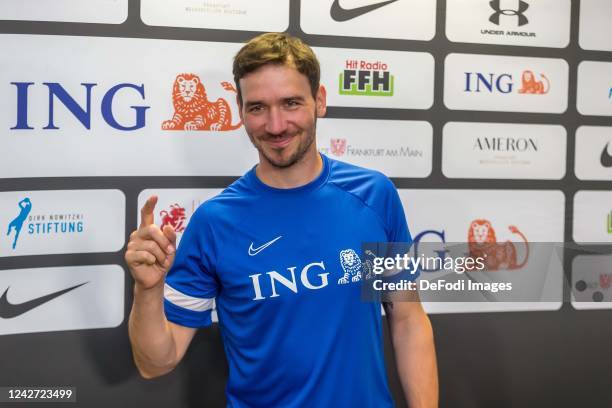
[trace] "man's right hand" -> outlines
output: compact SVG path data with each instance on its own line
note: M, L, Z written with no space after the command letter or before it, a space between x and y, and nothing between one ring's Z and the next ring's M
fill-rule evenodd
M137 286L143 289L150 289L163 284L165 276L173 264L176 250L176 234L172 226L167 225L162 229L154 223L154 209L157 202L157 196L150 196L141 210L141 222L139 228L131 234L125 255L125 259Z

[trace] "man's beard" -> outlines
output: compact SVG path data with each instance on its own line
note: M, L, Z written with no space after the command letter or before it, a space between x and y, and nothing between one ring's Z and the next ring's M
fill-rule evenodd
M276 160L272 157L269 156L261 146L255 143L254 138L249 135L249 137L252 143L257 149L262 156L274 167L281 169L287 168L292 166L302 160L305 155L315 141L316 129L316 123L317 119L315 115L314 125L311 133L308 135L307 139L303 140L298 146L296 150L290 157L285 160L280 161Z

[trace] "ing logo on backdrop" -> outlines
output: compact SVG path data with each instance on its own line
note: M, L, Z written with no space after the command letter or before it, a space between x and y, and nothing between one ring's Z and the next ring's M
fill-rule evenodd
M524 259L519 263L517 254L517 250L513 242L508 240L502 243L497 242L496 234L490 222L484 219L478 219L471 222L468 234L468 238L469 256L475 259L480 257L485 259L486 271L509 270L519 269L525 266L529 257L529 246L526 236L515 226L508 226L510 232L519 236L524 242L526 251Z
M516 83L512 75L508 73L499 74L493 73L465 72L465 87L464 92L479 93L483 92L509 94L513 92L519 84ZM537 76L532 70L525 70L521 73L520 80L520 87L517 92L520 94L526 94L543 95L548 93L551 87L550 82L545 74L541 73Z
M206 90L198 75L191 73L182 73L177 76L173 84L172 97L174 112L172 119L163 121L161 126L163 130L221 131L228 131L238 129L242 124L242 120L232 125L232 115L230 106L226 99L220 98L213 102L208 100ZM238 92L230 82L220 82L223 89L234 93Z

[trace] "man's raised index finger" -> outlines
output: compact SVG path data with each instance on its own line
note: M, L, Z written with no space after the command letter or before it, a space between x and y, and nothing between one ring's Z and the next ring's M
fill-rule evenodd
M150 225L154 223L154 209L157 202L158 197L154 195L149 197L141 209L141 222L140 227L144 227Z

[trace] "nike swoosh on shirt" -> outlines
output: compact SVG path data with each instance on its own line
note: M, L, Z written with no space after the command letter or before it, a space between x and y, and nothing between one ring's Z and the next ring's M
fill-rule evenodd
M248 252L249 256L254 256L256 255L268 247L281 238L282 238L282 236L278 236L278 237L264 244L257 248L253 248L253 244L251 241L250 247L249 245Z
M13 318L21 315L29 311L62 295L88 283L89 282L86 282L40 297L33 299L29 301L17 304L10 303L7 298L7 294L10 287L7 288L0 299L0 318L7 319Z
M609 141L604 148L601 154L600 159L602 166L607 167L612 167L612 154L611 156L608 152Z
M377 3L360 7L350 9L342 8L339 3L339 0L334 0L334 1L331 7L330 14L332 19L338 22L342 22L350 20L397 1L398 0L390 0Z

